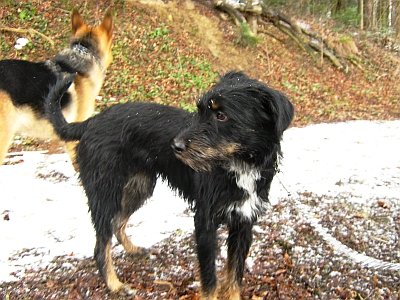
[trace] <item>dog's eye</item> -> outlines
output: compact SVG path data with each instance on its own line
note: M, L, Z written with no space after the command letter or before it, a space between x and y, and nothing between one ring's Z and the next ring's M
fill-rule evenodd
M217 112L216 113L216 119L219 121L224 122L228 120L228 117L223 113L219 111Z

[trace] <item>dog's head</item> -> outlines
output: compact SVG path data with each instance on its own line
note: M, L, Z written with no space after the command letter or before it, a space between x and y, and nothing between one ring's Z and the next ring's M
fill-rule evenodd
M281 93L268 87L259 81L252 79L240 72L229 72L223 76L216 85L199 99L197 104L198 112L191 126L180 133L172 142L172 147L177 157L196 171L210 171L216 165L220 165L236 159L254 164L259 164L272 154L280 151L280 141L283 133L291 123L294 113L294 109L290 101Z
M82 17L77 10L73 10L71 18L72 32L71 44L79 44L91 50L91 52L96 53L98 57L102 63L104 68L108 67L112 61L112 54L111 50L113 34L113 18L111 10L107 11L101 24L94 26L90 26L86 24Z

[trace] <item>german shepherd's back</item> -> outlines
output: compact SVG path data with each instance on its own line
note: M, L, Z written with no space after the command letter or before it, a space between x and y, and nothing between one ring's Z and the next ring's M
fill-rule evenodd
M0 60L0 165L3 161L13 138L16 133L26 136L45 139L56 138L53 128L46 118L45 111L45 102L50 86L55 84L57 78L66 74L76 74L74 82L62 98L62 111L69 122L85 120L93 114L95 106L95 98L98 94L103 83L105 72L112 60L111 48L112 42L113 20L111 12L107 12L101 24L97 26L90 26L85 23L78 11L74 10L71 17L72 35L69 48L62 50L53 59L41 62L35 62L20 60ZM67 149L72 159L74 158L74 145L67 143Z

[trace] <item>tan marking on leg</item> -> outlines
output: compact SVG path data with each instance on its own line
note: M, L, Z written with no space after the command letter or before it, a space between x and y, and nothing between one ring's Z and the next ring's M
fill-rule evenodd
M105 260L106 272L105 279L107 286L110 290L110 291L114 293L118 293L127 296L131 296L135 294L136 290L133 289L127 284L122 283L118 278L115 269L114 265L112 261L111 250L111 241L109 241L106 246L105 249Z
M8 149L11 143L14 136L17 124L15 124L16 120L16 111L11 99L7 93L0 91L0 165L2 164L7 154Z
M140 247L134 245L131 241L126 234L126 228L129 217L123 217L117 216L113 222L113 225L114 233L117 238L118 242L124 247L125 251L129 254L133 254L140 253Z
M152 179L148 176L144 174L138 173L128 180L128 181L124 188L124 192L121 203L121 211L113 220L113 231L118 240L123 246L126 252L130 254L144 254L146 251L141 247L135 246L130 240L126 234L126 228L129 218L138 208L142 206L146 199L150 197L153 191L152 186Z
M120 282L115 271L115 268L112 261L111 250L111 242L108 242L105 248L105 261L106 271L105 280L108 287L112 292L116 292L120 291L123 287L124 286L122 282Z
M203 300L217 300L218 298L217 299L217 294L216 290L215 290L211 292L206 294L203 292L201 292L200 299Z
M220 299L239 300L241 299L240 294L240 287L237 281L235 276L236 272L235 268L231 268L227 267L225 273L220 292Z

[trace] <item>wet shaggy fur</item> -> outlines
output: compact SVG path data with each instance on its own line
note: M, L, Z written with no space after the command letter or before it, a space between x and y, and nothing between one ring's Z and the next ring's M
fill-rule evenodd
M190 203L194 210L195 235L200 273L202 299L216 299L218 295L225 299L240 299L240 290L246 259L252 240L252 227L268 206L268 196L271 182L274 176L281 151L280 142L284 130L290 125L294 112L292 104L283 94L240 72L229 72L197 101L198 112L194 114L176 108L150 103L134 103L118 104L83 122L77 123L67 123L60 112L60 100L67 81L60 81L52 90L48 99L49 118L61 138L68 141L79 140L77 159L80 169L80 177L87 196L93 224L96 232L96 242L94 254L98 267L110 290L131 292L128 286L118 280L111 258L110 248L113 233L129 254L140 250L130 242L125 233L125 227L129 218L152 194L158 177L167 181L171 187ZM224 278L218 289L215 264L217 240L216 233L220 224L226 224L229 231L227 242L228 255Z
M91 116L94 110L95 98L98 94L103 82L106 69L112 60L111 49L113 22L111 12L106 14L102 23L98 26L87 26L78 12L74 10L71 17L72 31L70 46L60 52L52 59L41 62L34 62L22 60L0 60L0 165L2 164L15 133L36 138L56 138L53 128L46 118L45 111L45 100L51 86L55 84L58 77L64 74L77 74L74 83L61 99L61 104L63 113L69 121L82 121ZM70 143L67 148L72 159L74 155L73 147Z

